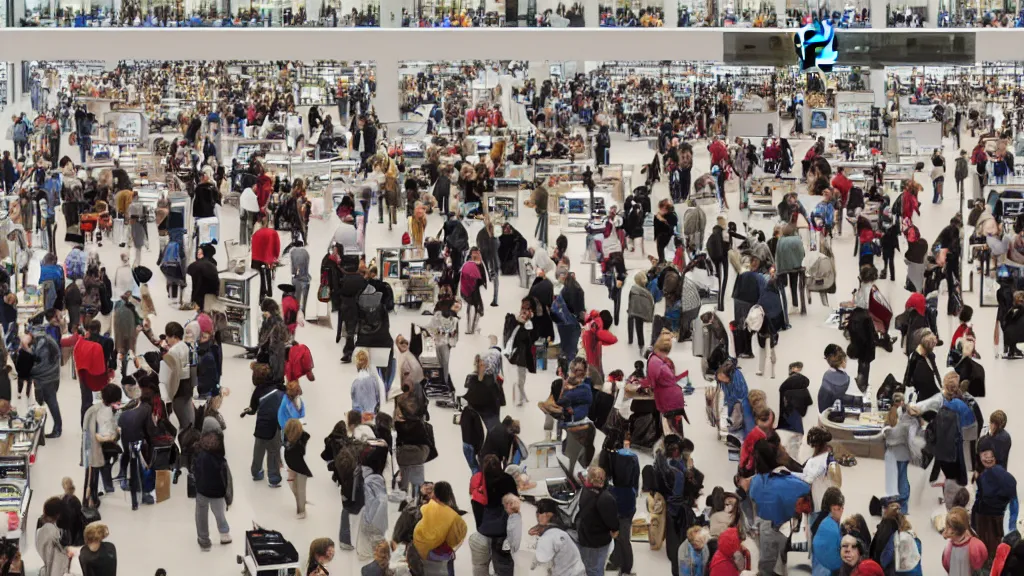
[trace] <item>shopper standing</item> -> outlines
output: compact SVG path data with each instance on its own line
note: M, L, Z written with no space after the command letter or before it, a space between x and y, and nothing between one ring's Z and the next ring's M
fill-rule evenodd
M309 433L304 431L301 421L294 418L287 421L284 428L285 445L284 458L289 470L289 483L296 501L297 519L304 519L306 515L306 487L308 479L313 476L305 460L306 447L310 437Z
M585 567L587 576L602 576L605 572L605 563L609 554L612 540L617 537L620 526L618 515L618 507L615 497L605 489L606 474L604 470L596 465L588 468L584 486L584 491L580 498L578 515L576 521L579 538L580 555Z
M655 306L655 301L650 291L646 288L647 276L643 271L636 273L628 298L627 313L627 324L628 344L633 345L634 331L639 351L642 355L645 346L644 335L644 324L653 322Z
M39 576L63 576L69 572L70 566L70 556L61 542L61 532L57 525L64 510L64 505L59 497L51 497L45 501L41 520L42 524L35 532L35 547L43 562L43 567L39 572Z
M226 512L233 500L233 489L230 469L226 460L222 433L215 419L209 418L204 421L203 432L199 442L199 451L193 462L196 491L196 526L198 543L202 551L209 551L212 546L208 527L209 511L213 511L222 545L231 544L230 527L226 518Z
M615 537L614 550L611 559L611 564L618 568L620 575L624 576L632 574L633 564L633 554L631 542L631 529L633 518L636 512L636 502L640 486L640 467L637 454L630 449L630 441L626 439L621 448L612 453L610 472L613 485L609 489L616 501L618 516L618 533Z
M118 385L108 384L102 391L102 403L91 406L86 412L83 425L82 450L82 462L87 474L84 494L85 504L97 509L100 504L98 496L99 488L98 484L101 474L103 482L103 492L108 494L113 493L114 487L111 472L111 463L107 459L110 453L112 458L117 447L118 433L113 406L122 400L122 390Z
M955 163L955 170L954 174L956 183L956 189L962 199L964 192L964 182L968 175L968 167L967 154L965 150L960 150L959 155Z
M34 359L31 371L32 378L35 382L35 397L37 404L46 405L53 420L53 429L45 438L59 438L62 433L62 422L60 409L57 398L57 392L60 382L60 375L61 353L58 345L44 330L32 331L31 352ZM91 391L83 387L84 393L88 392L90 399L90 404L82 404L83 423L85 410L91 405ZM25 343L22 349L26 349Z
M665 263L664 251L674 236L677 226L678 219L673 205L670 199L663 199L659 202L658 211L655 215L654 224L654 232L658 255L658 264Z
M269 227L266 215L260 217L261 228L254 233L251 238L252 250L251 267L259 272L260 280L260 300L273 296L273 269L279 258L281 250L280 239L277 231Z
M109 530L106 524L96 521L86 526L84 532L84 539L85 545L79 552L79 561L83 574L90 576L117 576L117 556L115 544L104 540L109 536Z
M253 457L250 471L254 481L261 481L264 477L263 463L265 454L267 466L267 476L271 487L280 487L281 477L280 451L281 447L280 429L277 416L284 393L272 380L270 365L257 363L253 365L252 374L254 389L249 404L242 416L256 414Z

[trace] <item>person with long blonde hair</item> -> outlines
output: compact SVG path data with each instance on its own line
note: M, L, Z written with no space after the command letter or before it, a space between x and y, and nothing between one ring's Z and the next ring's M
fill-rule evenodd
M380 407L383 396L379 389L377 376L375 371L371 371L369 355L366 350L361 349L355 353L355 361L358 374L351 387L352 406L354 410L364 413L376 414Z

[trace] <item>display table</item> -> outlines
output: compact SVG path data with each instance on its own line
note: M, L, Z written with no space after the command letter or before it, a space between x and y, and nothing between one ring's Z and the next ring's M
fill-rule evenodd
M834 422L828 418L833 409L829 408L819 415L819 423L832 434L833 441L839 443L848 451L858 458L864 458L883 459L885 452L885 441L881 433L884 426L886 412L870 412L855 414L848 414L844 422L840 423Z

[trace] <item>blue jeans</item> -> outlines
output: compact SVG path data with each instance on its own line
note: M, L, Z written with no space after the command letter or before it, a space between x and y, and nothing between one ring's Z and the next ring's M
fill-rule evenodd
M905 461L903 462L897 462L897 470L898 500L903 514L907 514L910 494L910 485L908 477L908 466L909 462Z
M555 324L560 336L561 355L570 361L576 357L581 333L581 327L579 323L575 322L570 322L566 324Z
M343 507L341 514L341 518L339 532L339 543L344 544L348 546L352 545L350 521L350 515Z
M476 474L479 470L479 467L476 459L475 450L473 446L467 443L463 443L463 452L472 474Z
M1015 529L1015 525L1016 526L1020 508L1019 503L1019 499L1015 497L1010 501L1009 506L1009 526L1011 531Z
M605 567L611 546L610 542L609 544L599 548L591 548L580 545L579 548L581 559L585 567L587 576L603 576L605 572Z
M241 138L245 138L245 130L247 119L245 118L239 118L236 120L237 130L237 135Z

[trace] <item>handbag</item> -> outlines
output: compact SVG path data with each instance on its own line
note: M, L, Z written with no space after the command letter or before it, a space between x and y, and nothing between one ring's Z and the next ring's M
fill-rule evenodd
M330 286L326 284L321 284L317 292L317 297L318 301L326 303L330 301Z

